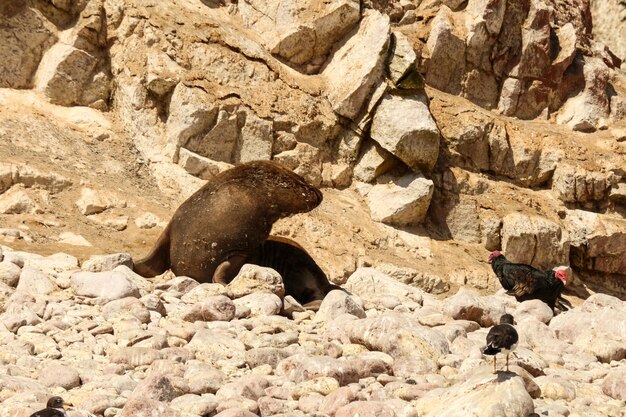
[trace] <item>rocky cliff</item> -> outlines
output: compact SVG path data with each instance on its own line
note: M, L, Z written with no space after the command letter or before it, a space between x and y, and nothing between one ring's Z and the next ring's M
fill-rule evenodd
M459 357L485 336L473 323L491 327L493 321L459 313L453 299L422 301L422 291L447 295L467 286L492 294L500 287L486 260L489 251L500 249L509 259L543 268L570 266L572 279L565 296L579 309L570 316L596 323L595 309L624 310L619 300L582 301L595 292L626 298L626 81L619 3L602 5L576 0L273 1L269 0L30 0L0 3L0 240L4 250L2 335L12 347L0 362L14 378L0 381L18 396L11 401L22 407L27 394L46 390L20 378L46 378L42 367L66 347L60 336L44 350L32 336L50 332L52 316L94 317L94 327L74 321L58 325L86 346L96 374L105 374L105 365L134 381L144 378L153 361L132 350L110 363L116 347L172 349L169 354L147 352L148 358L186 362L186 345L202 364L219 353L203 351L206 340L219 339L224 351L234 351L218 379L229 383L240 368L253 369L261 362L242 356L251 349L313 344L315 348L271 354L269 375L285 378L307 392L326 396L328 415L355 415L360 401L404 400L420 415L445 415L443 397L452 401L479 393L485 379L457 378L484 362ZM97 293L84 293L70 276L80 269L90 271L90 255L129 252L135 259L146 253L178 205L212 176L238 163L257 159L277 159L323 190L324 202L314 211L277 222L272 233L293 238L309 251L335 283L348 285L364 272L410 286L398 289L386 280L380 287L399 293L367 301L371 289L351 288L360 300L344 302L348 313L362 321L364 335L393 309L390 327L401 327L406 317L426 316L407 334L398 331L389 337L413 340L400 352L349 329L333 316L301 314L297 329L281 322L237 322L247 317L241 305L227 327L209 327L231 336L261 326L260 336L300 331L300 338L256 344L206 333L206 328L166 322L201 299L183 299L190 288L166 275L161 284L125 275L138 288L103 301ZM609 368L623 366L624 352L610 327L598 330L606 342L596 342L591 331L578 341L573 328L549 317L550 341L571 355L565 366L590 385L572 387L559 381L570 374L531 371L532 377L504 379L517 396L518 415L544 406L563 414L551 401L572 402L571 390L582 389L592 397L604 382L606 394L623 406L620 379ZM267 396L252 395L249 411L266 415L313 410L319 402L292 403L305 395L280 390L292 386L254 380L252 391L274 387ZM213 393L218 389L183 389L174 382L152 381L167 391L153 401L171 405L177 396ZM312 362L296 353L349 358L363 354L368 372L330 361ZM223 297L195 309L229 309L239 298L215 287L198 296ZM559 351L544 352L529 340L526 363L558 364ZM127 402L107 399L94 413L113 415ZM489 308L495 313L520 306L503 295ZM376 415L415 415L404 409L384 403ZM490 302L460 291L464 303L487 309ZM106 309L125 313L103 313L105 304L127 296L141 300L142 307L130 300ZM272 318L286 304L280 298L273 307L252 306ZM400 378L404 385L385 379L350 385L381 374ZM205 366L195 363L172 372L187 376ZM424 393L453 385L456 392L433 392L431 400L417 401ZM591 415L585 398L569 414ZM420 359L404 360L413 345L423 346ZM112 398L135 386L122 378ZM150 335L123 335L141 327L152 326ZM429 374L415 386L405 381L413 374ZM219 397L220 410L241 393ZM127 310L143 312L124 327ZM322 378L312 388L302 374ZM322 333L342 348L316 339ZM99 388L78 386L78 396ZM424 348L422 338L442 342ZM55 311L59 297L69 304ZM342 395L326 395L341 385ZM549 331L534 323L538 335ZM34 373L24 371L32 358ZM80 367L83 384L90 378Z

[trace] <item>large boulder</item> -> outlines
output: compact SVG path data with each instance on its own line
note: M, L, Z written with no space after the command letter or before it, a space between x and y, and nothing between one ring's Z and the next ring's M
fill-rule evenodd
M412 303L421 305L423 298L423 291L419 289L403 283L374 268L359 268L351 275L342 287L357 295L364 301L365 305L382 306L385 302L385 298L391 297L396 298L399 304L403 304Z
M383 97L374 114L371 127L371 137L375 140L385 149L401 160L414 170L428 172L432 170L437 160L439 152L439 131L430 113L425 95L407 96L397 96L388 94Z
M572 262L574 266L588 270L619 274L623 274L626 269L626 259L623 255L626 251L626 220L615 216L595 213L579 210L568 211L566 220L571 237Z
M360 23L358 32L351 37L334 52L330 61L323 70L322 74L327 82L327 95L335 112L340 115L351 119L355 119L378 81L383 74L386 54L388 48L389 18L374 10L366 10Z
M507 372L494 375L490 366L485 366L472 371L472 375L464 382L449 388L433 390L417 401L417 407L420 415L428 417L462 417L470 415L475 415L483 417L526 417L534 411L533 401L526 389L522 378L512 373Z
M502 219L502 250L510 261L519 263L532 264L539 268L550 269L555 266L569 264L569 248L566 234L559 224L542 217L525 215L520 213L511 213Z
M372 218L373 220L394 225L415 225L420 223L425 218L433 194L434 188L433 182L419 174L408 174L399 178L390 178L387 183L379 183L372 187L367 196Z

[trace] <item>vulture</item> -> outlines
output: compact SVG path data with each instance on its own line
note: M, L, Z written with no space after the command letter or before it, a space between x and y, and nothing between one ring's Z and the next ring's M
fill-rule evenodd
M495 251L490 254L488 259L503 288L507 291L507 294L512 295L520 302L532 299L538 299L545 302L553 311L566 283L566 275L564 270L541 270L529 265L510 262L499 251Z

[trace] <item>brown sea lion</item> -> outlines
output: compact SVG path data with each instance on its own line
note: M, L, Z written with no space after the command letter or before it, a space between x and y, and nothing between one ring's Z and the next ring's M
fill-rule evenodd
M170 268L174 274L187 276L202 282L216 282L226 284L234 278L248 256L266 240L275 221L294 214L310 211L322 202L322 193L294 172L274 161L255 161L239 165L216 176L180 205L148 256L136 263L133 270L145 277L155 276Z
M326 294L332 290L342 288L334 284L330 283L326 275L311 256L296 242L287 238L276 236L271 236L254 251L245 262L274 269L282 276L285 289L285 294L293 296L298 302L304 305L324 298Z

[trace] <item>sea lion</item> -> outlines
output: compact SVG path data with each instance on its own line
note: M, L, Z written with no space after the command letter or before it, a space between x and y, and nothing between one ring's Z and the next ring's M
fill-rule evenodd
M268 237L274 221L297 213L308 212L320 204L323 197L321 192L294 172L274 161L254 161L236 166L217 175L179 206L169 223L158 239L150 254L136 263L133 269L141 276L150 277L160 274L170 267L174 274L187 276L202 282L214 282L226 284L234 278L245 261Z
M321 300L332 290L342 288L334 284L330 283L326 275L304 248L294 241L285 237L271 236L263 243L247 258L245 262L274 269L282 276L285 289L285 294L293 296L299 303L305 305L315 301Z

